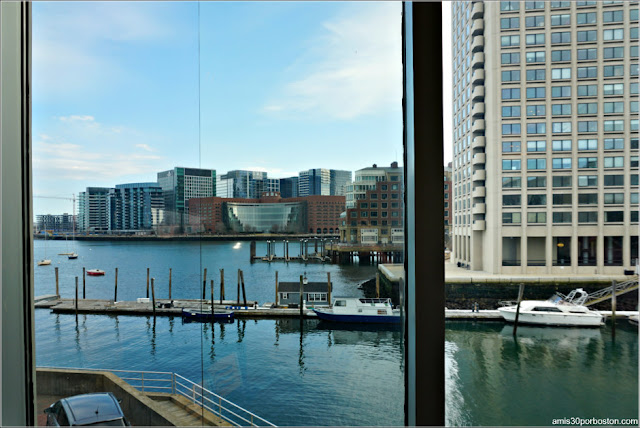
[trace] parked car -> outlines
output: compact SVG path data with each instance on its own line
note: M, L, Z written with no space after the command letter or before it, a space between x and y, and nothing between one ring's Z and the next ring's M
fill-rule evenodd
M119 402L113 394L109 392L102 392L77 395L61 399L43 411L47 414L47 426L86 426L90 425L111 426L129 426L130 424L125 417L120 407Z

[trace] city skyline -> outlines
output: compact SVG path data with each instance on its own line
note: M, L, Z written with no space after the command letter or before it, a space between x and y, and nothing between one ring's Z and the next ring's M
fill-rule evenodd
M285 178L318 166L341 170L355 170L374 163L402 162L402 108L401 3L288 3L36 3L33 8L33 195L71 198L88 186L108 186L118 183L147 182L152 174L178 165L223 170L262 170L274 178ZM62 199L34 198L34 213L71 212L71 202Z

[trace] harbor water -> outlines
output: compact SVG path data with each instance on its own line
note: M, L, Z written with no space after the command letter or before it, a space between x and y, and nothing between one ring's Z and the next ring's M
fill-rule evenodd
M315 320L237 320L231 324L215 324L183 323L181 318L134 316L78 315L53 314L47 309L37 309L36 314L36 362L38 366L168 371L187 377L277 425L376 425L395 426L404 424L404 367L402 331L375 327L341 328ZM551 425L554 418L638 418L638 332L625 320L619 320L614 341L609 326L596 329L568 329L519 327L516 341L511 334L512 327L500 322L447 321L445 335L446 416L448 425ZM76 242L75 249L81 256L76 262L56 253L65 252L65 241L46 241L46 252L53 265L35 268L35 295L55 293L54 266L60 268L60 289L63 297L74 296L74 276L82 276L82 267L106 270L105 277L87 277L87 298L113 298L113 269L119 268L118 295L123 301L145 296L147 266L156 280L156 296L166 297L169 267L173 268L173 294L175 298L197 298L201 292L200 273L205 266L215 281L218 295L219 268L225 268L226 298L236 298L236 269L243 269L248 300L273 301L276 269L281 281L296 281L305 270L310 281L322 281L330 271L336 295L360 296L357 285L375 275L375 266L249 262L249 243ZM35 241L35 258L44 257L44 241ZM258 243L258 255L266 253L265 244Z

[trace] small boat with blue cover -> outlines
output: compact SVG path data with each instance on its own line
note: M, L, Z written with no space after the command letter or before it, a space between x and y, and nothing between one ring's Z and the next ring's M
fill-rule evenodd
M184 320L199 321L210 322L212 316L211 309L187 308L182 308L182 316ZM234 312L222 310L218 311L214 311L213 316L214 321L233 321L234 317Z
M313 308L313 310L321 320L337 322L374 323L389 323L396 324L401 322L400 310L393 308L391 299L387 298L335 298L331 308Z

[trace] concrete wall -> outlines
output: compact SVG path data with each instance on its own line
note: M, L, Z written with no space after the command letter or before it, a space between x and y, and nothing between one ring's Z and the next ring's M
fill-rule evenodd
M113 374L108 372L61 369L54 369L36 368L36 381L38 389L38 394L64 397L93 392L111 392L121 401L120 405L125 415L132 425L141 426L173 426L170 415L162 415L163 411L157 408L157 404L152 400Z

